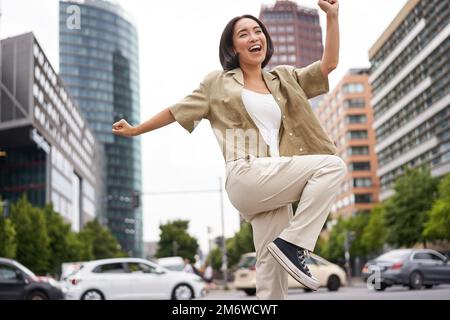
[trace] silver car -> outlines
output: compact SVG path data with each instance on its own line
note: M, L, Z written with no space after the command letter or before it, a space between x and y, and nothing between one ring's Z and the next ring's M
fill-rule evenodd
M362 271L362 276L365 281L370 280L376 290L381 291L392 285L399 285L408 286L412 289L431 288L435 285L450 283L450 264L447 257L434 250L426 249L400 249L390 251L368 262L364 267Z

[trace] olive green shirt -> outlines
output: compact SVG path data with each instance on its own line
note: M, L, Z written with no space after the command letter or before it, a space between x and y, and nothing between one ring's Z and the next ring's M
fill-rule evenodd
M265 142L256 125L248 113L242 101L241 94L244 83L243 73L240 67L229 71L214 71L207 75L196 90L179 102L169 108L177 122L191 134L202 118L208 119L222 151L226 162L252 155L256 157L269 157L269 147ZM289 66L278 66L269 72L263 70L263 79L281 109L282 120L279 133L279 156L286 156L320 154L337 154L337 148L323 129L313 111L308 100L329 91L328 79L321 71L319 60L303 68L296 68Z

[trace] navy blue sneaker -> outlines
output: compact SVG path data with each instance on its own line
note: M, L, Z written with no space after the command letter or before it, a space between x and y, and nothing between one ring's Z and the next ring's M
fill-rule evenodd
M313 277L306 264L306 260L309 256L309 251L288 242L280 238L278 238L268 245L268 250L281 266L297 281L306 287L312 290L318 290L320 284L318 280Z

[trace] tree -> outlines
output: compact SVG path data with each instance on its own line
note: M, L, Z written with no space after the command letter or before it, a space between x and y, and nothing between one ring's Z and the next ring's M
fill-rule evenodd
M88 249L84 253L80 254L86 258L97 259L102 259L120 257L127 256L121 249L121 247L117 240L112 234L110 230L99 223L97 219L95 219L87 223L83 229L79 232L78 237L83 245ZM73 248L79 247L75 240L72 244L75 246ZM70 239L72 241L74 240Z
M325 245L322 243L318 244L321 248L321 253L325 259L333 261L343 261L344 257L344 249L345 235L347 228L345 218L339 217L336 222L336 223L332 228L329 234L329 238Z
M354 215L348 219L347 224L347 230L353 233L353 239L350 243L350 255L353 257L359 256L360 257L365 257L368 252L367 248L362 240L362 236L367 225L370 217L370 213L363 212L359 212Z
M386 206L387 211L385 217L390 230L387 241L395 246L412 246L420 242L426 244L423 234L423 229L428 217L427 214L437 194L437 180L431 177L429 169L422 167L419 169L411 169L406 166L405 174L396 180L394 184L395 193Z
M246 222L242 224L240 230L236 232L234 236L226 241L227 249L228 263L229 267L235 266L239 261L242 254L255 251L253 240L253 237L251 224Z
M445 240L450 241L450 174L448 174L444 177L443 177L439 184L438 189L439 196L433 204L431 210L427 212L428 220L426 224L423 232L423 236L428 239L433 240Z
M17 246L16 239L16 232L13 224L10 219L0 217L0 257L10 258L11 259L15 259L16 255ZM1 213L1 208L0 211Z
M32 207L25 194L11 207L11 220L13 223L16 230L17 248L16 259L29 268L38 274L45 274L48 270L48 261L50 253L49 246L49 240L45 221L45 217L41 209Z
M60 274L61 270L62 262L81 261L83 249L81 247L81 243L76 241L76 237L71 230L71 225L64 222L64 220L60 214L54 211L52 204L47 204L43 209L44 212L49 240L49 245L51 253L52 253L49 258L49 271L53 274Z
M177 255L194 261L194 258L197 253L199 247L197 239L189 234L187 231L189 226L189 220L176 220L159 226L160 230L161 230L156 257L159 258Z
M376 255L382 252L385 243L388 236L388 230L385 219L386 211L385 207L382 203L373 208L370 214L368 222L361 236L361 241L364 247L366 248L367 254L371 254Z

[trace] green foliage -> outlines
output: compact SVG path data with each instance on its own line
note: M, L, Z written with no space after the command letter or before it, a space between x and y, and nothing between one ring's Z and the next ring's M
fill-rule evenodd
M425 168L414 170L406 167L405 174L396 180L394 186L395 193L387 204L385 218L390 230L387 241L394 246L411 246L421 242L425 242L425 238L423 235L423 228L426 223L428 218L427 213L431 208L432 204L436 197L437 191L437 180L431 177L429 170Z
M450 241L450 174L447 174L440 182L438 188L439 196L437 200L433 203L431 210L427 212L428 220L423 231L423 236L428 239L435 240L445 240Z
M227 250L228 262L229 267L232 267L238 264L239 261L242 254L255 251L253 240L253 237L251 224L246 222L247 223L243 223L239 231L235 233L235 235L231 238L226 241Z
M366 227L365 227L361 236L361 241L366 250L367 254L377 255L381 253L386 242L388 235L388 228L385 220L386 210L384 204L379 204L373 208L369 216L369 220Z
M0 218L0 257L3 257L13 259L16 257L17 244L16 241L16 232L13 224L10 219ZM0 211L1 213L1 208Z
M83 244L87 244L90 249L91 247L91 252L84 252L88 256L92 256L93 260L101 259L122 257L127 255L121 250L121 247L117 240L112 234L109 229L103 226L95 218L95 220L88 222L83 229L79 232L79 238Z
M48 264L50 255L49 244L49 240L44 213L38 208L34 208L28 201L24 193L19 201L12 205L11 210L11 220L13 223L16 230L17 249L16 258L23 264L38 274L45 274L48 270Z
M188 233L189 221L185 220L176 220L159 226L161 231L160 238L158 245L158 250L155 257L159 258L173 256L179 256L190 259L191 261L195 261L194 258L197 253L199 247L197 239Z
M102 226L96 221L89 222L80 233L73 233L70 224L65 223L61 215L55 211L50 203L43 208L33 207L24 194L20 200L12 204L10 219L0 218L0 256L13 258L26 266L39 275L48 274L59 275L62 262L83 261L124 256L117 241L108 229Z

